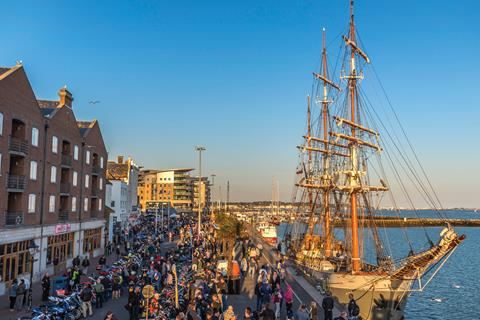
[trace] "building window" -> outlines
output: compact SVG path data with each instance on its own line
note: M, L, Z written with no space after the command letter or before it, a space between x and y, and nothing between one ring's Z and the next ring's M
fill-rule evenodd
M77 199L76 197L72 197L72 201L71 208L72 212L76 212L77 203Z
M102 228L98 228L94 229L86 230L84 232L83 253L91 253L96 249L100 248L101 240Z
M55 195L50 195L49 200L49 212L53 213L54 211L55 213Z
M76 171L73 171L73 182L72 180L73 186L77 186L78 174Z
M0 153L0 177L2 174L2 153Z
M37 162L35 161L31 161L30 164L30 179L32 180L36 180L37 178Z
M0 113L0 136L4 135L3 134L3 120L4 118L3 113Z
M90 152L88 149L86 152L86 161L85 159L86 163L86 164L90 164Z
M32 138L31 136L32 141L31 142L32 146L38 147L39 131L37 128L33 127L32 130Z
M52 152L56 154L58 153L58 138L55 136L53 136L52 139Z
M79 148L76 144L74 147L74 160L78 160L79 150Z
M101 211L102 209L102 200L100 197L98 205L98 210Z
M85 188L88 188L89 186L89 176L87 173L85 176Z
M103 178L100 178L99 181L99 189L102 190L103 190Z
M88 210L88 199L86 196L84 199L84 212L87 212Z
M57 170L56 166L52 166L51 169L51 183L56 183L56 180Z
M73 255L74 232L70 233L62 234L48 237L47 254L46 264L50 266L53 262L53 266L65 262L69 257L70 259Z
M104 158L102 157L100 157L100 168L102 168L103 170L104 164Z
M18 278L19 275L26 273L30 271L30 264L31 260L30 255L28 249L30 240L27 240L19 242L4 244L0 245L0 276L3 282L8 284L14 279Z
M29 194L28 203L28 213L34 213L36 208L36 195L34 194Z

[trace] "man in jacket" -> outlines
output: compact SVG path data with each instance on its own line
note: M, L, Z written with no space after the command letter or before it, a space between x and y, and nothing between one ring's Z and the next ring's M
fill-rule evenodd
M95 284L93 288L96 294L96 308L102 308L103 304L104 296L104 287L102 283L101 284L101 279L98 279Z
M50 279L48 273L44 273L46 274L42 277L41 286L42 284L42 301L44 301L44 302L48 300L48 298L50 290L51 282L50 284Z
M84 318L86 318L88 312L88 316L92 316L93 314L92 306L91 302L93 298L93 292L92 288L90 284L89 284L80 292L80 297L82 301L81 311Z
M332 297L331 296L330 292L327 292L325 297L322 301L322 307L324 310L324 320L332 320L333 315L334 301Z

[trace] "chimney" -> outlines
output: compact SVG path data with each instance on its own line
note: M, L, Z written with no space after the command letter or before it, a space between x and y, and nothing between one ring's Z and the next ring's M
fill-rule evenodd
M66 86L59 90L58 94L60 98L60 103L61 105L65 105L71 108L72 108L73 97L71 93L67 90Z
M124 157L122 156L117 156L117 163L119 164L123 164L123 161Z

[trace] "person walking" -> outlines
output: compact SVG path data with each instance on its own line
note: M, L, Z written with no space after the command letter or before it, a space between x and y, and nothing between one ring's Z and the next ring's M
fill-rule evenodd
M292 314L293 298L293 290L290 284L287 283L287 288L284 294L284 298L286 305L287 315L288 313Z
M117 318L112 311L107 311L106 315L105 316L104 320L118 320Z
M89 258L88 260L88 256L85 256L83 260L82 261L82 268L83 266L82 272L84 275L88 275L88 270L90 263Z
M318 309L317 305L315 301L311 301L310 306L309 312L310 316L310 320L318 320Z
M309 320L309 315L306 310L306 306L303 304L302 303L299 307L299 308L296 313L295 318L297 320Z
M264 306L264 309L260 312L259 316L264 320L274 320L276 319L274 311L271 308L270 303L266 303Z
M91 285L92 284L87 284L87 286L81 291L80 296L82 302L81 309L82 315L85 319L87 316L92 316L93 314L92 306L91 302L93 298L93 291Z
M18 311L22 310L24 298L25 298L26 288L25 282L22 278L17 288L17 296L15 304L15 310Z
M46 272L42 278L41 284L42 288L42 300L43 302L48 301L48 298L50 290L51 283L50 282L50 278L48 274ZM32 285L31 283L30 285Z
M358 317L360 313L360 309L354 298L354 296L351 292L349 295L349 301L347 309L348 309L348 316L351 317Z
M254 292L256 297L256 311L259 312L261 308L262 304L262 299L263 301L261 290L260 292L261 285L262 287L262 282L258 280L255 286Z
M104 292L105 290L103 284L101 283L101 279L97 279L97 280L93 288L96 294L96 308L102 308L103 306L104 296Z
M13 312L15 307L17 296L18 287L18 283L17 279L14 279L11 284L8 291L9 295L10 307L10 311Z
M332 320L333 316L334 301L332 297L330 292L327 291L325 296L322 301L322 307L324 310L324 320Z
M280 284L277 284L273 295L273 302L275 306L275 313L276 319L280 319L281 305L283 300L283 296Z

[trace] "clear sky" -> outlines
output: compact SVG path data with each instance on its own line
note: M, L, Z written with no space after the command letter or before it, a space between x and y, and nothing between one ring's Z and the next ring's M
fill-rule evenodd
M207 148L204 158L204 172L217 174L214 199L221 184L224 199L226 180L231 180L231 200L267 200L271 198L272 176L279 180L282 200L290 199L297 156L297 148L305 126L305 98L311 88L311 73L318 65L321 48L321 31L324 26L331 38L346 30L348 20L348 1L307 0L216 1L1 1L0 65L9 66L22 59L38 98L56 99L56 91L66 83L75 97L74 108L79 119L98 118L111 158L119 154L132 155L138 163L148 168L197 167L194 146L200 144ZM448 1L418 0L394 1L377 0L361 1L356 3L356 21L362 40L417 151L445 205L480 207L479 168L480 158L478 56L480 49L480 2L475 0ZM90 105L89 100L100 100L100 104Z

